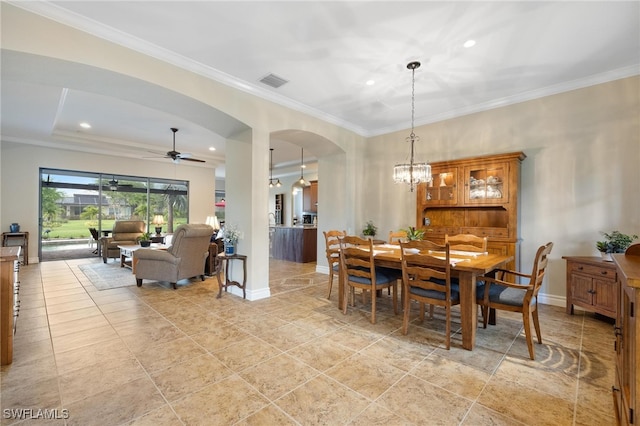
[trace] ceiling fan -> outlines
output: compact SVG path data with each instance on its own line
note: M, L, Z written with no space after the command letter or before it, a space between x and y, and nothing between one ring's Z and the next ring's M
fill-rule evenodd
M119 183L115 178L112 174L112 178L107 184L112 192L118 190L118 188L123 187L131 187L134 185L125 183Z
M172 150L166 153L165 158L171 158L174 163L178 163L182 160L196 162L204 163L206 161L194 158L191 158L192 154L190 153L181 153L175 150L175 135L178 130L177 128L170 128L173 133L173 146Z

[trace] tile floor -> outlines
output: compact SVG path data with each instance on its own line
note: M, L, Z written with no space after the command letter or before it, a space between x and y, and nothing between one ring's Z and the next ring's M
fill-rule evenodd
M543 345L536 345L536 361L529 360L519 317L499 312L499 325L478 329L476 350L461 350L460 334L453 335L451 351L442 349L442 316L436 310L436 317L418 325L415 319L407 336L400 334L401 316L394 316L386 295L379 305L377 325L368 323L368 306L359 302L346 316L337 310L335 288L331 300L326 299L327 275L315 273L315 265L271 261L271 298L251 303L229 293L216 300L216 279L195 280L177 289L147 285L96 291L77 266L98 258L30 264L21 270L21 312L15 337L14 364L1 368L1 424L134 425L450 425L600 425L615 424L610 390L614 372L611 324L588 313L568 317L560 307L541 306ZM20 409L32 409L31 417L53 413L68 419L18 421L13 413ZM460 316L454 311L454 330Z

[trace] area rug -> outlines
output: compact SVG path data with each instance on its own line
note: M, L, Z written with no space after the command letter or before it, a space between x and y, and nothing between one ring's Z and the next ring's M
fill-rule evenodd
M135 276L129 268L120 267L119 262L114 262L112 263L95 263L80 265L78 266L82 272L98 290L103 290L131 286L136 284Z

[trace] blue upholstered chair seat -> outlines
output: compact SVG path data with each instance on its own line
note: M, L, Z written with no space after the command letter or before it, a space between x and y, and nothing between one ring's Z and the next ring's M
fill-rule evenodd
M445 293L440 292L433 290L429 290L418 287L410 287L409 289L410 293L420 296L440 300L445 300ZM459 290L454 290L452 286L450 294L452 301L459 301Z
M526 287L521 290L496 284L494 284L490 287L489 296L490 302L497 303L505 305L518 307L523 305L523 301L526 294ZM484 294L484 284L481 290L478 288L478 298L482 298ZM536 303L536 296L533 296L529 305L533 307Z
M376 284L385 284L397 280L401 278L401 271L393 269L381 267L377 267L375 270L376 274ZM349 280L357 283L364 284L370 284L371 280L367 278L358 276L349 275ZM362 270L366 270L364 267Z

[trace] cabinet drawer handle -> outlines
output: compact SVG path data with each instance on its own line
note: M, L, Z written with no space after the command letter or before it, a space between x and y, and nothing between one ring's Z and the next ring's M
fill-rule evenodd
M601 271L602 276L603 275L607 275L607 271Z
M581 270L585 269L582 267L584 266L580 266L576 269Z

